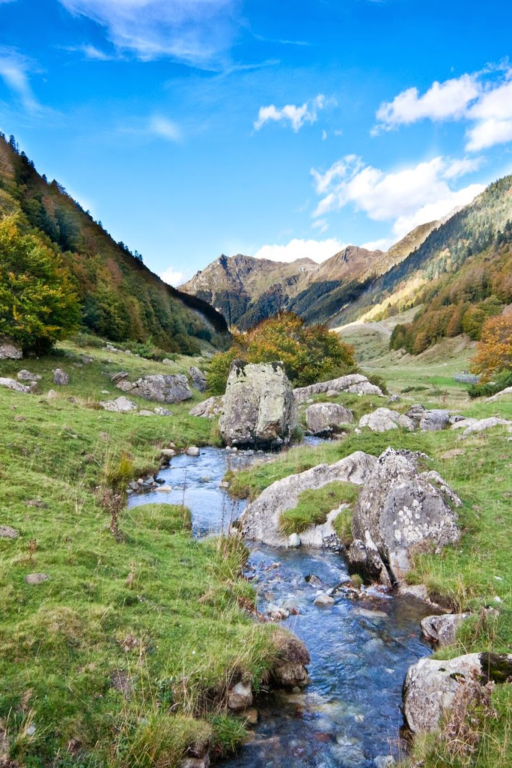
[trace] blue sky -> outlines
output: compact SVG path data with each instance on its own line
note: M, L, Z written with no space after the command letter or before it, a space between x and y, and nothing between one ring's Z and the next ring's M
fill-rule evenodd
M512 73L511 56L512 3L506 0L272 0L0 0L0 129L15 136L41 173L60 181L115 237L141 252L147 265L176 285L221 254L242 253L287 261L306 255L320 262L348 243L386 247L417 224L443 216L458 205L465 204L489 182L512 171Z

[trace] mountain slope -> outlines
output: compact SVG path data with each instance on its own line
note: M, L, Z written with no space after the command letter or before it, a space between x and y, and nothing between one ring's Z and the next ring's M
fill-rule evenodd
M87 329L118 342L133 340L142 342L151 337L156 345L167 351L191 353L199 351L199 339L220 344L220 335L228 330L224 317L199 298L182 293L167 285L144 265L139 254L133 254L122 242L118 243L75 202L55 180L48 184L46 177L39 175L24 153L19 152L14 140L8 142L0 135L0 216L17 215L20 228L33 231L63 253L64 261L75 277L82 307L82 322Z

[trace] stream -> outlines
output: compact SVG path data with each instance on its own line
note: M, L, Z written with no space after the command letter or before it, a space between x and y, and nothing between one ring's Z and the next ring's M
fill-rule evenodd
M228 768L387 768L383 758L390 755L398 757L404 745L400 740L402 684L408 667L432 651L421 638L420 621L427 613L420 603L405 598L385 596L377 590L369 588L360 599L350 599L342 593L334 594L336 604L328 609L314 606L315 596L348 580L348 572L342 555L324 550L278 550L248 542L251 552L246 575L258 591L258 609L264 613L275 605L293 611L282 623L304 641L311 655L309 670L311 682L304 691L291 693L277 692L260 698L256 703L260 718L251 741L234 757L222 763ZM244 511L245 502L231 499L228 491L219 485L228 468L238 469L266 456L262 454L241 451L237 453L209 447L201 449L201 457L177 456L158 476L173 488L171 492L154 491L130 497L129 506L150 503L185 504L192 512L193 535L200 537L223 530Z

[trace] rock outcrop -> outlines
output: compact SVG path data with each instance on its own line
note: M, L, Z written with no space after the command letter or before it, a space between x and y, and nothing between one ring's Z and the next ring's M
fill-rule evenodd
M450 505L459 506L461 502L456 495L436 473L420 473L417 466L417 456L407 451L398 451L388 448L379 458L355 505L352 528L353 537L358 547L358 560L351 563L353 570L366 570L361 565L361 553L363 549L369 549L368 557L375 561L375 546L388 574L382 569L381 581L387 584L389 579L393 584L402 582L411 565L411 556L415 549L432 545L439 547L458 542L460 535L456 522L457 518Z
M279 362L256 364L248 364L242 361L234 361L231 366L224 398L223 411L219 421L219 430L224 443L229 446L251 446L265 447L278 446L289 443L297 423L297 411L291 385L286 375L283 364Z
M460 614L451 614L428 616L421 621L421 628L426 639L436 646L442 647L451 645L455 643L457 631L460 625L467 619L470 614L466 613Z
M450 415L449 411L443 410L426 410L424 413L420 421L419 427L421 431L439 431L447 428L450 423Z
M380 433L401 427L412 431L415 427L414 422L408 417L390 409L383 407L379 407L374 412L362 416L359 422L359 428L367 427L372 431Z
M414 734L433 731L438 728L444 715L450 712L456 697L464 686L468 686L489 681L504 682L512 676L512 655L484 654L473 653L443 661L425 657L408 669L404 685L404 714L407 726Z
M30 387L22 385L21 383L11 378L0 377L0 385L9 389L22 393L29 393L32 391Z
M195 366L191 366L188 370L188 373L192 382L192 387L198 391L205 392L207 387L207 381L206 376L200 369Z
M481 420L474 418L464 418L452 424L451 429L462 429L464 438L465 437L475 433L479 433L498 426L506 426L512 429L512 421L496 417L489 417Z
M223 397L219 396L213 396L199 403L190 410L189 415L206 418L214 418L222 413L223 403Z
M353 413L348 409L341 405L333 403L317 403L309 406L306 410L306 425L308 430L315 435L321 435L334 431L343 424L347 424L353 422Z
M294 393L297 403L303 403L309 398L314 395L330 392L331 395L335 393L346 392L355 394L384 396L382 391L378 386L371 384L367 378L360 374L350 374L330 381L317 383L308 386L294 389Z
M370 477L377 462L376 458L359 451L331 465L323 464L298 474L292 475L277 481L264 490L256 500L248 505L236 523L246 539L260 541L271 546L287 546L287 538L280 529L280 518L283 512L296 507L301 493L306 490L317 489L335 481L343 481L361 485ZM319 539L318 530L321 526L312 527L300 534L301 544L321 547L323 539L334 534L334 530L327 522Z
M177 403L191 398L192 396L187 377L182 374L165 375L160 374L142 376L134 382L130 382L126 379L117 382L116 386L124 392L149 400L162 403Z

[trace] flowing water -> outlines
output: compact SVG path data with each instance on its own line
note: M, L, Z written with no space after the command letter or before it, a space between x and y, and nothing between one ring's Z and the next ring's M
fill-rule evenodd
M351 599L341 591L334 593L335 605L329 608L320 608L314 605L316 595L349 580L343 556L331 552L308 550L276 550L253 543L247 574L258 590L258 610L265 612L277 605L292 613L282 623L304 641L311 655L309 670L311 682L303 692L269 694L257 702L260 718L252 739L235 757L224 763L227 768L311 768L373 768L379 765L379 756L398 755L400 744L402 682L408 667L431 651L421 638L419 623L425 612L420 605L403 598L390 598L371 588L359 599ZM162 471L160 477L172 488L171 492L153 492L131 497L130 506L148 503L184 504L191 510L194 535L201 536L222 530L243 511L244 502L230 500L227 490L219 486L227 469L240 467L266 457L250 452L231 453L217 448L204 448L196 459L182 454L172 460L171 467Z

